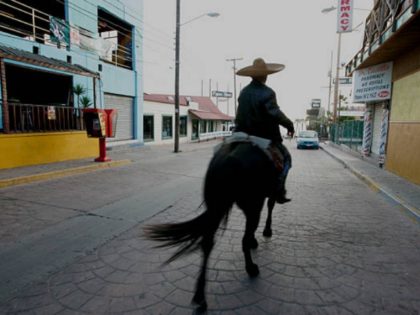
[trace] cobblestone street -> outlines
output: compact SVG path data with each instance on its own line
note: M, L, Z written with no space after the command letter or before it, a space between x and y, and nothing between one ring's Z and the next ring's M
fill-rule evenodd
M420 225L393 202L376 192L322 150L296 150L293 142L288 142L294 161L288 182L288 192L293 201L282 206L276 204L273 215L273 235L271 239L261 236L266 214L264 209L256 237L260 244L252 255L260 268L260 276L250 280L245 270L241 243L245 221L241 211L235 208L231 213L226 230L219 231L215 248L211 254L207 284L208 314L420 314ZM153 248L155 244L143 238L141 229L145 224L180 221L194 217L203 210L196 207L202 202L201 182L212 148L210 144L181 154L177 158L185 158L188 163L166 164L172 159L160 154L160 161L147 162L147 170L140 161L119 168L112 173L124 172L124 176L106 182L113 187L118 187L119 196L107 197L111 203L124 195L132 197L130 192L140 193L140 189L133 187L147 174L149 183L154 183L148 193L150 198L164 198L168 193L173 199L169 208L143 220L133 217L134 224L96 248L74 258L61 268L19 290L0 306L0 314L191 314L195 311L190 304L201 259L198 253L180 259L167 265L161 265L170 255L170 251ZM173 195L162 182L174 181L174 174L181 179L195 177L189 182L179 181L184 192ZM27 191L46 185L52 188L56 182L55 193L61 195L66 180L22 186ZM19 188L0 190L0 196L11 197ZM90 173L93 181L105 171ZM127 182L130 171L138 177ZM71 177L75 183L82 175ZM70 217L65 215L59 220L65 220ZM164 176L163 181L154 177Z

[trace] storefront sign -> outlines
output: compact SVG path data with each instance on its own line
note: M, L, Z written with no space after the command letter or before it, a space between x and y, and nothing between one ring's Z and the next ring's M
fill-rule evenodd
M391 98L392 67L392 62L388 62L356 71L354 72L353 77L354 86L353 101L355 103L364 103L368 102L386 100Z
M338 0L337 11L337 33L351 32L352 30L353 8L353 0Z

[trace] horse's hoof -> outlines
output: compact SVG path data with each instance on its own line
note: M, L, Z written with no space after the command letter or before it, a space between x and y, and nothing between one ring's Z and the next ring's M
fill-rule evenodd
M272 237L272 230L270 229L265 229L263 232L263 236L266 237Z
M258 247L258 241L254 238L250 240L249 239L249 244L248 242L249 248L253 249L257 249Z
M206 312L208 305L207 307L207 303L205 299L206 298L200 298L194 297L191 303L196 306L196 313L199 314Z
M251 264L246 266L246 270L248 274L251 278L256 277L259 275L259 269L257 265L255 264Z

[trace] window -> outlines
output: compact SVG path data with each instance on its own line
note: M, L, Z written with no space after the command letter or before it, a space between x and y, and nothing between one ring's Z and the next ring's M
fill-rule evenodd
M205 120L201 120L200 123L200 133L206 133L207 131L207 121Z
M215 131L214 128L214 121L209 121L209 132L214 132Z
M101 59L117 66L132 69L132 56L133 58L132 49L132 29L131 25L116 17L104 10L98 8L98 31L100 38L102 50L101 49L100 55Z
M153 141L154 139L154 117L151 115L144 115L143 120L143 125L144 141Z
M50 40L51 36L50 27L50 17L56 18L64 24L65 14L65 6L64 1L50 0L37 1L31 0L21 0L17 1L13 0L4 0L0 2L0 31L8 33L28 40L35 41L40 43L57 45Z
M167 139L172 138L172 116L163 116L162 119L162 139Z
M181 116L180 119L180 136L187 136L187 116Z

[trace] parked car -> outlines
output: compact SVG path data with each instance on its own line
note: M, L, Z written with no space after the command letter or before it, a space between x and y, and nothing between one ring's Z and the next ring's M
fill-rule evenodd
M297 145L297 149L301 149L306 148L310 149L311 148L315 149L319 149L319 140L318 133L315 131L310 130L306 130L304 131L300 131L297 136L296 141Z

